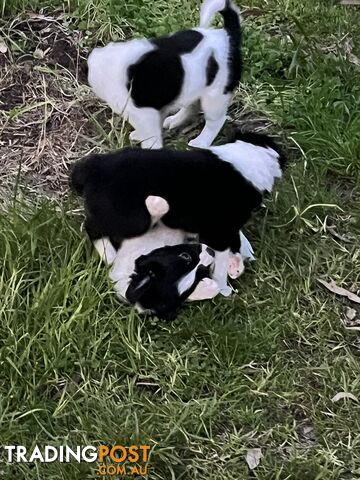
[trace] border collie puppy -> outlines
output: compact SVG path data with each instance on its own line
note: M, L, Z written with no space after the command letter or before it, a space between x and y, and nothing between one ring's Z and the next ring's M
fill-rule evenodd
M124 116L134 129L129 138L141 142L142 148L162 148L162 127L174 128L184 123L191 113L191 106L200 99L206 122L203 130L198 137L190 142L190 146L203 147L210 146L224 124L232 92L239 85L242 63L240 50L241 32L238 9L228 0L205 0L200 13L200 28L179 31L169 36L152 39L135 39L125 42L110 43L102 48L94 48L88 59L88 81L96 95L108 104L114 112ZM207 28L216 13L220 11L224 21L224 29L213 29ZM177 113L166 118L172 111Z
M87 215L85 226L92 242L107 236L115 247L123 240L142 235L151 228L152 220L145 203L148 196L157 196L166 200L171 208L162 218L162 223L167 227L198 235L199 242L208 246L215 251L215 265L212 278L217 282L223 295L230 295L231 289L226 285L230 254L240 252L240 230L249 219L253 211L261 205L265 193L272 190L275 179L281 177L284 160L276 144L268 136L253 134L238 134L236 141L224 145L191 151L125 149L113 153L92 155L81 160L74 166L71 176L72 185L76 192L84 197Z
M106 264L111 265L110 278L114 283L117 296L122 300L135 305L140 312L146 310L156 314L159 318L170 319L174 318L178 309L185 300L201 300L213 298L219 293L219 288L215 281L208 277L214 261L214 252L205 246L197 243L184 243L190 241L184 231L168 228L158 221L169 209L167 202L161 198L150 195L145 202L152 219L154 226L143 235L123 240L117 250L107 237L95 241L94 246ZM149 295L150 285L147 278L143 278L139 283L131 280L139 276L145 267L150 280L156 273L156 279L162 279L162 284L151 290L151 301L147 300ZM167 252L169 246L175 247L168 256ZM150 268L152 264L156 265L152 272ZM137 302L136 298L141 298L141 302ZM145 260L150 253L149 261Z
M201 300L215 298L220 291L218 284L211 278L214 265L213 251L204 245L199 244L170 245L156 249L145 255L141 255L134 263L134 271L127 283L126 298L141 311L150 311L154 313L160 318L171 320L175 318L178 311L185 301ZM251 247L246 238L241 233L242 239L241 252L235 256L241 260L240 264L230 259L229 269L233 269L236 264L236 277L240 276L244 269L242 260L253 260ZM166 231L167 227L162 226L159 230ZM123 265L120 261L118 265L121 271ZM145 242L147 234L141 237ZM178 232L176 229L171 232Z
M155 249L147 255L143 255L136 259L134 272L130 279L126 293L126 297L129 302L135 305L140 312L147 311L154 312L160 319L171 320L175 319L178 311L185 301L201 300L214 298L220 290L215 280L210 278L214 259L214 252L205 245L198 244L182 244Z
M133 305L141 312L150 311L162 319L169 320L174 319L180 307L185 301L202 300L214 298L220 290L216 282L210 278L211 273L214 262L214 252L205 245L197 243L193 244L186 244L184 232L158 224L142 236L124 240L115 257L110 272L110 278L113 282L117 296L122 300Z
M147 208L152 218L153 227L141 236L123 240L117 251L107 237L95 241L94 245L103 260L111 266L110 277L114 283L116 294L121 300L134 305L140 312L149 311L155 314L160 318L170 320L175 318L178 310L185 301L203 300L214 298L220 291L216 282L210 278L213 269L214 259L214 252L205 246L197 243L182 231L168 228L161 223L161 217L169 211L169 204L161 197L149 196L145 202ZM240 276L244 269L242 260L249 260L253 259L251 246L241 232L242 240L241 252L236 255L236 260L231 257L228 273L233 278ZM237 258L241 258L239 264Z

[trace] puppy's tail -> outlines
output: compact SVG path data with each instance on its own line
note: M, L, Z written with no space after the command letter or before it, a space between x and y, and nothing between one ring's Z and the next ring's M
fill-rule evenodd
M224 93L231 93L238 85L241 77L242 63L242 58L240 49L242 33L241 35L240 14L238 9L231 0L205 0L201 7L200 18L200 27L207 28L210 24L217 12L222 15L224 23L224 28L229 37L230 46L229 53L230 75Z
M232 143L238 140L260 147L269 148L273 150L277 155L277 159L281 170L284 170L287 160L286 156L283 150L273 138L265 134L258 133L252 132L242 132L238 130L233 133Z
M216 13L220 13L223 17L224 21L224 28L228 31L235 28L235 29L240 30L240 22L239 11L237 7L233 4L231 0L205 0L201 6L200 15L200 28L208 28L214 17Z

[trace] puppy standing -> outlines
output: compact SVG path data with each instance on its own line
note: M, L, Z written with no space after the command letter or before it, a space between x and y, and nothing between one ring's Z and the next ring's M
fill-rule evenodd
M222 294L227 295L232 292L227 285L227 276L230 252L236 253L240 251L240 230L249 219L253 211L261 205L265 193L271 191L276 178L281 178L284 160L274 142L264 135L248 134L239 134L234 142L202 150L186 151L126 149L112 153L87 157L75 165L71 177L73 187L78 194L83 195L87 211L86 230L93 241L106 237L110 238L113 244L121 240L142 235L151 228L151 217L145 203L147 197L153 195L164 198L171 208L162 218L162 223L167 227L197 234L200 242L215 250L215 267L213 278L219 286Z
M240 81L242 63L240 50L241 34L239 15L237 10L230 0L206 0L202 6L200 18L200 28L180 31L172 35L151 40L137 39L125 42L111 43L102 48L95 48L90 55L88 61L89 72L88 81L95 93L111 107L114 112L124 116L134 128L130 138L141 142L142 148L162 148L162 126L170 129L181 125L191 113L191 105L200 99L206 122L204 128L198 137L188 144L197 147L210 146L224 124L232 93ZM224 29L207 29L216 12L220 12L224 20ZM176 114L165 118L169 113L176 111Z

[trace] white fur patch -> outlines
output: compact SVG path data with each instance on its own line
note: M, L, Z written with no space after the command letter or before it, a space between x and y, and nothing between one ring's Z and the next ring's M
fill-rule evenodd
M210 24L215 14L220 11L224 9L226 4L226 0L205 0L201 6L200 15L200 27L207 28Z
M121 247L116 254L110 274L110 278L115 284L115 289L119 297L125 300L125 294L130 282L130 277L134 272L136 259L142 255L148 254L155 249L170 245L176 245L184 242L185 236L184 232L180 230L170 229L160 224L150 230L141 236L128 239L123 241Z
M103 237L103 238L96 240L93 242L94 246L98 253L100 257L106 264L111 265L116 257L116 253L117 253L115 249L111 243L108 237Z
M251 244L245 235L240 231L240 240L241 244L240 253L244 261L248 260L249 261L253 261L255 260L254 251Z
M152 217L159 218L160 218L166 214L169 210L169 206L168 202L163 198L158 196L156 196L151 195L146 198L145 203L149 213Z
M238 140L234 143L230 143L225 145L208 148L222 160L232 164L236 170L242 174L255 188L261 192L267 191L270 192L273 187L275 179L282 177L282 172L279 163L279 155L276 151L269 147L263 147L254 145L243 141Z
M196 301L208 299L211 299L217 296L220 291L219 287L216 282L216 281L209 278L203 278L199 283L193 292L188 298L188 301Z
M192 287L195 281L197 271L200 266L210 266L214 262L214 258L206 251L207 247L206 245L202 244L202 250L199 257L199 261L195 267L179 281L178 286L178 291L180 296L186 291Z
M104 47L95 48L90 54L88 58L88 80L89 84L98 97L107 103L113 109L115 113L124 114L125 108L129 102L129 93L127 87L127 77L128 67L139 59L144 54L154 49L154 47L147 39L137 39L126 42L112 42Z

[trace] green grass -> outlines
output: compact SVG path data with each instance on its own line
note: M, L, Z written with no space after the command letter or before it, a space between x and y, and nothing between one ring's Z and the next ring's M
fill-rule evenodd
M350 400L330 401L337 392L346 391L360 397L359 333L345 329L342 320L348 301L326 292L316 279L333 280L357 293L360 287L359 217L360 125L360 69L348 60L343 37L352 37L354 54L360 56L360 12L354 7L342 7L331 1L281 0L246 2L261 9L260 15L248 17L244 23L245 74L232 116L236 118L242 104L246 112L270 119L272 132L284 137L293 162L273 195L247 228L258 258L235 285L239 292L229 300L221 299L187 307L173 324L142 318L116 300L104 270L80 229L82 216L74 213L73 199L60 205L39 200L34 204L21 197L0 219L0 256L2 263L0 286L0 444L41 445L125 444L140 442L153 445L150 479L352 480L360 477L360 405ZM197 22L196 2L160 1L150 5L146 1L122 2L76 0L62 5L76 28L90 29L90 44L130 30L140 34L164 33ZM94 467L84 464L54 464L34 466L0 464L3 479L95 479ZM40 8L42 1L4 2L4 12L12 15L24 8ZM260 448L264 454L259 466L251 473L244 460L248 448ZM326 226L335 225L338 233L353 239L346 243L332 236ZM119 138L106 137L115 147Z

